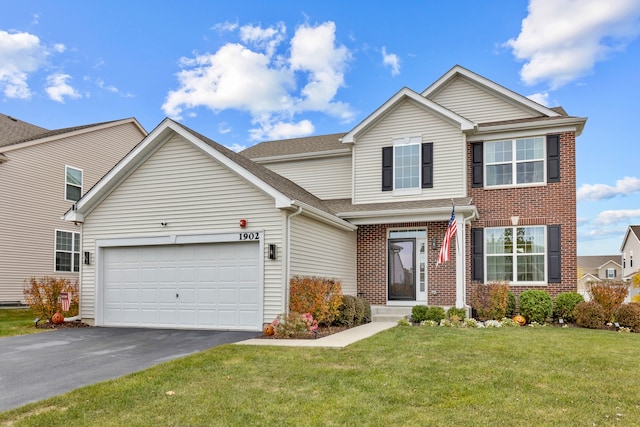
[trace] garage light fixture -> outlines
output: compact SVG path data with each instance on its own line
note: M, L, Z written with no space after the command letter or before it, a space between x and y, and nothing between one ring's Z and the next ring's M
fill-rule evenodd
M91 264L90 260L91 260L90 252L86 251L84 253L84 263L85 265L89 265Z
M274 244L269 244L269 259L271 260L275 260L277 257L276 249L276 245Z

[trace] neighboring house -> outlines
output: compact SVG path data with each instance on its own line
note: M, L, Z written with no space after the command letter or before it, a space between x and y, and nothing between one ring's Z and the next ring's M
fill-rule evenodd
M634 275L640 272L640 260L638 259L640 256L640 225L630 225L625 234L620 250L622 257L622 280L630 282ZM640 293L640 289L631 287L628 300L629 300Z
M171 327L257 330L288 309L288 285L291 275L319 275L341 280L344 293L362 296L374 305L410 307L417 304L468 307L473 284L507 281L516 295L526 289L546 289L552 294L577 290L575 142L587 119L567 115L563 108L547 108L457 65L420 94L404 87L347 133L261 143L238 154L167 118L75 205L64 219L84 224L82 250L89 253L92 263L81 267L81 317L88 323L107 326ZM457 227L449 261L437 266L438 255L454 204Z
M622 267L620 263L621 258L620 255L609 255L605 256L577 256L578 268L578 292L587 298L588 282L599 282L609 280L622 281Z
M0 220L4 226L0 243L0 304L12 304L23 301L23 291L25 280L31 277L54 276L78 280L81 260L80 251L81 226L61 220L61 214L73 204L146 135L145 131L134 118L63 129L49 130L0 114L0 190L2 197Z

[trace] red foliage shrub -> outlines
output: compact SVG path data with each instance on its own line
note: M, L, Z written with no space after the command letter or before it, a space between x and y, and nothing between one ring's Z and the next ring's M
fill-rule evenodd
M508 302L509 286L503 283L495 282L486 284L479 284L473 287L471 295L471 305L476 312L478 319L483 321L491 319L500 320L506 316Z
M69 279L46 276L41 278L32 277L25 281L23 292L26 302L32 309L35 315L43 319L50 319L58 311L67 317L78 315L79 301L78 282L72 283ZM63 292L67 292L71 298L71 302L69 310L64 313L58 299Z
M591 300L599 303L604 310L606 321L612 321L615 310L621 305L628 294L629 290L629 284L622 282L589 282L589 293L591 296Z
M331 325L334 321L339 312L339 308L342 303L342 297L341 282L337 280L318 277L304 276L293 276L290 281L290 297L289 308L290 312L305 313L311 313L313 317L319 323L325 325Z

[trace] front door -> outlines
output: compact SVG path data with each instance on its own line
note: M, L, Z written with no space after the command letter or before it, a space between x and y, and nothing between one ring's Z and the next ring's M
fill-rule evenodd
M426 286L426 230L395 230L389 232L388 245L388 301L419 301L426 302L427 297Z

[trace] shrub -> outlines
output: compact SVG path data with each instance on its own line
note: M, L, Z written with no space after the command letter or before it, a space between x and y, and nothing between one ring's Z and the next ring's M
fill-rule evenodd
M404 318L399 319L397 323L398 326L412 326L408 319L406 317L402 317Z
M274 336L280 338L290 338L303 337L314 333L318 328L318 323L309 312L302 314L294 312L290 312L287 316L279 316L271 323L274 327Z
M597 329L602 328L606 318L604 309L597 301L590 301L586 302L584 301L577 304L574 310L573 314L576 324L579 326L592 329Z
M629 290L629 284L622 282L589 282L588 291L592 300L598 302L604 310L605 314L605 319L609 321L613 320L613 315L616 309L621 305L628 294Z
M343 295L341 305L339 306L338 313L335 320L336 323L342 325L355 325L356 307L356 298L350 295Z
M355 301L355 313L354 322L357 326L358 325L362 324L365 316L365 305L364 300L360 298L356 298Z
M357 298L362 301L364 308L364 315L362 321L362 323L367 323L371 322L372 315L371 312L371 305L369 301L363 298Z
M25 285L23 291L26 303L30 306L36 316L45 319L50 319L58 310L66 317L74 316L78 314L79 304L78 282L73 283L68 279L45 276L41 278L32 277L25 281ZM69 293L71 298L71 302L69 310L63 312L61 305L58 299L63 292Z
M290 311L300 313L311 313L316 320L322 324L329 325L333 323L338 313L338 310L342 302L341 282L336 280L318 277L304 276L293 276L290 281Z
M428 308L426 315L426 319L424 320L432 320L438 322L442 320L446 317L444 308L437 306L433 306Z
M558 294L555 301L554 312L554 316L558 318L562 318L568 322L573 322L573 312L577 304L584 301L584 299L582 295L576 292L566 292Z
M512 317L517 314L516 313L516 298L514 294L510 291L508 291L507 302L506 312L505 317Z
M553 302L549 293L543 290L525 290L520 296L520 301L519 312L530 322L544 323L547 318L551 316L553 307Z
M618 307L614 314L614 318L620 325L628 328L634 331L640 331L640 305L636 303L631 303L629 304L623 304Z
M496 283L479 284L473 287L471 295L471 304L477 315L480 320L501 319L505 317L507 308L509 288L507 284L495 282Z
M420 323L426 320L427 320L427 314L429 310L428 306L424 305L417 305L412 307L411 320L416 323Z
M456 320L464 320L466 317L466 309L462 308L450 307L446 312L446 317L451 320L454 320L453 317Z

